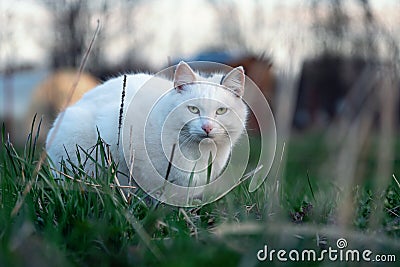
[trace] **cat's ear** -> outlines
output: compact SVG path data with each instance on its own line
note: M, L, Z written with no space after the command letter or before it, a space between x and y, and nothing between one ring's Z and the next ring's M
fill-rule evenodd
M244 89L245 77L244 70L242 66L239 66L230 71L229 73L224 76L221 82L221 85L228 87L230 89L236 94L241 97L244 93Z
M196 79L196 75L189 65L183 61L181 61L177 66L175 71L174 78L174 86L178 91L182 90L182 86L185 84L194 82L198 79Z

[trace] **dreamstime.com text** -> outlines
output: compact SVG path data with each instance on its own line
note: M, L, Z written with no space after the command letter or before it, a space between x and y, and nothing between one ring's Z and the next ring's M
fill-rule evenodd
M367 262L396 262L396 255L392 254L374 254L371 250L365 249L366 250L348 249L347 246L347 240L343 238L339 238L336 243L336 248L329 247L318 252L314 249L306 249L300 250L294 249L290 250L280 249L279 250L273 249L269 249L267 245L263 245L265 247L257 252L257 259L260 261L279 261L284 262L288 261L297 262L327 261L352 262L358 262L362 261Z

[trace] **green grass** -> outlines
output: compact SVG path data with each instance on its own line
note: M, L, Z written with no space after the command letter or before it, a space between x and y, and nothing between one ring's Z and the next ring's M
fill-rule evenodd
M266 244L272 248L299 249L312 248L318 251L329 245L335 247L337 237L345 237L353 248L372 247L376 253L398 253L400 245L400 189L394 180L383 197L385 212L380 228L376 230L369 230L369 220L377 209L368 186L362 184L353 189L357 208L353 225L347 229L338 229L335 223L335 214L337 189L318 174L318 167L326 156L322 138L311 135L299 142L295 139L287 144L287 160L283 174L278 176L281 186L277 192L271 176L255 193L248 193L248 180L219 201L198 208L184 209L163 205L150 205L140 193L126 203L116 188L112 187L116 166L114 162L108 160L106 148L99 142L96 148L98 152L98 169L94 178L82 173L80 164L70 169L64 167L64 172L72 178L59 183L46 160L38 167L43 149L35 142L35 135L29 137L25 148L17 151L8 140L3 126L0 160L0 266L256 266L264 264L257 261L256 252ZM319 262L305 262L302 266L320 266Z

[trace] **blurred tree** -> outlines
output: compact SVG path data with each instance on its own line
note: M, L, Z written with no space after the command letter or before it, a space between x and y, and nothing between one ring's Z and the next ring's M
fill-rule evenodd
M375 84L374 78L380 68L389 66L394 67L399 59L398 45L395 41L394 36L382 25L375 19L369 0L359 0L350 5L345 5L343 0L335 0L333 1L312 1L311 7L315 18L314 28L317 42L321 51L312 57L304 60L299 86L298 96L295 119L295 125L301 128L315 124L320 121L324 126L339 114L343 118L350 119L357 115L361 107L360 100L370 96L366 84ZM361 16L353 16L357 10Z
M230 49L251 52L256 49L265 49L263 45L252 43L251 40L254 40L254 36L258 36L265 24L265 6L262 1L256 0L246 2L247 9L245 13L243 10L243 3L240 1L226 1L210 0L208 1L216 15L217 20L216 22L217 28L216 29L221 37L219 42L222 42L216 45L226 49ZM246 12L252 18L248 20L245 15Z
M87 1L81 0L75 0L71 1L67 0L63 0L59 1L46 1L46 3L54 15L54 42L51 53L51 66L55 69L69 67L75 68L79 66L85 52L88 39L92 32L90 29L91 12L88 5Z
M89 58L87 64L86 69L100 78L108 77L114 75L118 72L125 71L129 69L136 69L138 63L136 59L132 59L137 49L137 41L134 34L135 30L134 20L135 12L135 8L139 1L122 0L118 1L104 0L96 2L92 2L83 0L61 0L57 1L43 0L53 14L54 18L54 42L51 46L51 58L50 60L52 69L78 68L87 50L88 46L97 26L98 20L101 26L100 32L97 36ZM129 47L129 54L123 57L120 62L107 62L107 54L109 43L116 39L120 39L124 34L130 37L125 45Z

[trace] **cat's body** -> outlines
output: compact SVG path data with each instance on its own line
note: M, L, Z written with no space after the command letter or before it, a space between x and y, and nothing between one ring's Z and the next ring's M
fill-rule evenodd
M146 179L151 173L150 168L155 169L162 178L166 175L172 150L175 144L174 157L167 180L178 185L188 186L190 174L194 171L195 175L192 179L192 186L204 185L207 179L214 180L224 168L230 155L232 147L238 140L244 129L247 116L247 108L241 98L244 88L244 74L242 68L236 68L226 75L214 75L206 79L194 73L186 63L179 63L173 81L146 74L127 75L123 125L124 133L129 133L128 144L118 137L119 119L123 76L108 81L85 94L81 100L64 111L63 117L59 115L48 135L46 147L49 157L57 164L56 168L60 168L59 162L68 158L76 164L76 144L88 151L96 144L99 132L101 137L110 147L111 154L119 164L119 171L129 175L128 165L132 163L125 161L123 147L126 155L133 152L132 174L135 178ZM135 112L131 115L129 105L142 86L151 79L156 86L147 89L146 93L141 95L140 101L132 101ZM161 95L160 88L172 88L154 104L154 99ZM214 158L210 178L208 171L210 155ZM154 105L149 114L140 113L150 105ZM121 178L121 183L126 185L128 180L127 176ZM86 171L92 171L93 165L88 164Z

